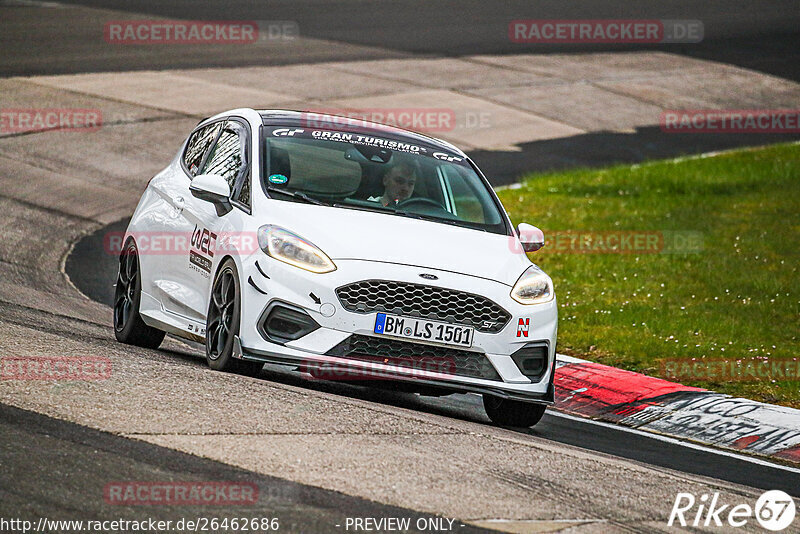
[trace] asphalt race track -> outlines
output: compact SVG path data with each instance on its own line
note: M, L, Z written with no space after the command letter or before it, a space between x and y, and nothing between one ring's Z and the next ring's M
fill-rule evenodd
M623 2L616 0L604 0L588 3L566 3L555 0L534 3L523 0L496 3L477 0L430 2L407 0L365 3L359 0L324 2L312 0L286 0L266 2L239 0L221 2L184 0L169 2L150 0L67 0L61 4L73 4L128 13L131 19L154 17L176 19L296 21L302 37L309 39L304 48L272 48L269 52L186 47L168 52L134 48L110 53L101 40L85 39L100 32L91 13L58 16L71 18L69 25L44 24L41 32L26 31L33 23L23 11L8 21L13 31L0 37L0 42L7 53L0 60L0 69L7 74L44 74L168 68L306 63L316 61L355 60L416 55L455 56L481 54L535 53L637 50L663 50L732 64L795 80L800 79L797 43L800 32L800 18L795 1L787 0L765 3L712 1L699 3L686 0ZM548 45L532 49L508 41L508 22L519 19L690 19L704 22L704 41L698 45L582 45ZM5 0L8 5L27 3Z
M209 371L197 346L169 336L158 351L117 344L110 324L110 303L117 259L104 251L103 238L110 231L122 230L149 176L162 167L201 113L176 111L22 77L59 74L317 64L403 59L410 60L477 55L649 52L742 67L719 75L745 84L765 73L771 75L754 93L773 103L797 88L778 79L800 81L800 17L796 3L593 2L590 8L559 2L410 2L312 1L156 2L151 0L60 2L0 0L0 105L13 108L38 99L52 106L107 106L126 118L87 138L71 132L31 132L0 137L0 357L73 356L108 358L113 369L109 379L89 382L0 381L0 518L91 519L206 516L279 517L284 532L345 532L344 521L354 517L456 518L457 532L477 532L487 528L512 532L667 532L666 520L677 492L719 493L725 503L753 502L764 489L780 489L800 499L800 469L549 412L535 429L523 431L491 427L477 396L422 397L396 391L312 380L292 369L268 365L257 379ZM797 135L662 136L657 126L641 125L627 131L593 130L523 143L512 151L476 146L469 152L499 186L513 182L521 172L640 160L797 139ZM302 46L233 50L229 47L107 47L102 40L102 21L115 17L287 20L299 23ZM528 18L630 18L703 20L706 39L698 45L552 47L533 51L508 42L507 21ZM103 488L112 481L241 481L260 487L259 503L245 507L117 506L104 501Z
M3 0L3 31L0 35L0 74L11 76L94 72L293 65L363 61L474 56L469 61L479 61L483 54L581 55L592 52L641 53L665 53L739 67L794 81L800 80L800 53L794 44L800 40L800 19L795 2L784 0L767 4L748 2L661 2L650 0L633 4L609 0L583 5L558 2L455 2L419 3L409 1L372 3L364 10L363 2L351 0L323 3L302 1L262 2L189 2L121 1L43 2L36 0ZM798 139L798 134L759 133L663 135L658 127L638 124L621 128L596 128L583 134L517 143L514 151L482 150L480 146L468 151L496 186L512 183L524 172L627 163ZM704 40L695 44L599 45L595 44L531 45L512 43L508 37L508 22L515 19L636 18L698 20L704 24ZM187 18L187 11L195 18L224 20L289 21L298 24L299 38L286 42L271 42L248 47L216 45L144 46L110 46L104 40L103 25L110 20ZM683 102L691 108L749 109L759 98L733 99L717 94L695 102L690 88ZM728 83L738 74L708 72L706 83L690 86L701 91ZM513 96L515 109L531 109L523 100L541 98L541 93ZM774 109L790 105L779 98L769 105ZM391 75L391 64L388 72L370 71L378 79ZM593 86L598 82L587 77L575 81ZM654 88L648 88L639 96L647 101ZM620 81L626 80L631 72L623 71ZM607 103L594 103L601 110ZM269 85L280 85L278 78Z
M677 444L665 442L650 436L628 432L623 429L597 425L575 418L548 414L537 426L521 433L662 467L765 489L775 488L800 495L800 470L789 471L748 462L735 456L716 454L712 451L692 450L689 455L687 448ZM341 395L479 423L488 423L480 397L475 395L455 395L444 397L424 397L331 382L310 382L294 369L278 366L268 366L262 375L264 379ZM127 226L127 218L87 236L78 242L66 262L66 272L74 284L86 295L110 306L113 301L113 285L116 275L117 259L103 252L103 237L110 232L123 232ZM198 345L194 354L199 365L204 365L202 346Z
M51 519L59 516L72 517L78 511L85 513L81 517L104 517L137 518L130 510L121 510L96 498L89 499L75 488L79 485L90 487L108 479L95 480L98 473L119 479L148 480L157 475L175 481L208 480L242 481L259 486L259 506L243 508L249 514L281 518L281 528L293 531L326 531L345 520L345 513L364 517L395 516L410 517L414 523L424 515L416 512L378 504L370 501L262 475L257 475L223 464L87 428L0 404L0 445L7 453L0 479L3 485L4 510L15 510L17 516L46 512ZM178 521L186 512L175 507L163 506L158 512L158 519ZM215 515L214 506L194 507L197 515ZM481 532L485 530L468 525L461 525L460 532ZM57 464L60 476L54 477L51 468Z

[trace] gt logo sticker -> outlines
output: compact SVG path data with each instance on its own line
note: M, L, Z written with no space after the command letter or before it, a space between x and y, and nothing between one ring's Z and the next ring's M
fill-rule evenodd
M304 129L279 128L272 131L273 136L293 136L296 134L304 133Z
M449 155L445 153L441 152L435 152L431 156L439 160L450 162L459 162L463 160L463 158Z
M529 333L530 323L530 318L521 318L518 320L518 324L516 338L523 337L527 338Z

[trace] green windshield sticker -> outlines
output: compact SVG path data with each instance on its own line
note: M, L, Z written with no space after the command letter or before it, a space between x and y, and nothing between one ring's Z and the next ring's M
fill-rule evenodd
M284 175L280 174L273 174L268 177L268 181L273 184L284 184L288 182L288 178Z

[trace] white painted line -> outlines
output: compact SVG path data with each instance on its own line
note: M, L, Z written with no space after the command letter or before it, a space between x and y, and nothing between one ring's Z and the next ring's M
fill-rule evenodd
M592 424L651 438L664 442L718 455L729 457L748 462L754 464L773 468L793 473L800 474L800 469L771 462L750 456L733 452L705 446L660 434L644 431L629 427L572 415L558 411L556 407L545 412L551 415L571 420Z
M58 2L31 0L4 0L0 2L0 6L5 7L7 6L12 7L27 7L50 8L61 8L70 7Z
M562 354L556 354L556 360L567 363L592 363L592 362L574 357Z
M650 161L639 163L630 164L629 168L634 169L666 162L672 163L676 163L719 156L739 152L747 152L765 148L763 146L741 148L743 147L739 147L728 149L708 152L686 156L682 156L670 159ZM494 191L513 190L519 189L524 186L524 182L515 182L515 183L494 187ZM791 145L795 145L800 144L800 141L785 143ZM603 167L598 167L597 170L603 169ZM542 174L546 173L554 171L545 171Z
M496 190L494 191L513 190L520 189L523 187L523 183L518 182L507 185L503 185L493 188Z
M602 522L608 522L608 519L521 519L523 520L515 519L479 519L475 520L469 520L468 522L504 523L529 523L533 524L540 523L579 523Z
M681 162L707 158L739 152L750 152L766 148L763 146L755 146L753 147L740 147L708 152L694 155L682 156L662 161L667 161L671 163L679 163ZM650 164L659 163L656 161L652 161L633 165L632 168L637 168L641 166L645 166ZM800 144L800 141L785 143L791 145L795 145Z

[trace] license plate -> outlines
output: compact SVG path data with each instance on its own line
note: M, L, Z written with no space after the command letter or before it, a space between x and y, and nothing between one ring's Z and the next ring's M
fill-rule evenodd
M474 328L469 326L455 325L422 319L397 316L378 312L373 333L399 338L410 339L461 347L471 347L473 342Z

